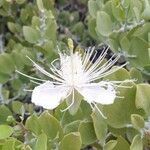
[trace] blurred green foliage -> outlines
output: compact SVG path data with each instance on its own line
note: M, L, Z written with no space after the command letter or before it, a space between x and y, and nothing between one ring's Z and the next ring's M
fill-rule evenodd
M76 150L92 148L99 150L142 150L143 148L150 148L150 87L149 83L150 79L150 0L97 0L56 0L0 0L0 150L51 150ZM106 106L98 105L107 119L105 119L95 110L93 113L88 103L82 100L80 106L69 111L61 112L61 109L66 108L66 102L62 103L59 107L52 111L45 110L38 106L34 106L30 101L31 93L23 89L33 89L35 85L27 78L22 76L15 72L16 69L34 77L46 78L32 67L31 63L26 57L26 55L30 57L37 62L41 64L46 68L49 68L50 62L57 57L57 44L61 50L66 48L66 40L69 37L73 39L77 48L82 45L82 49L91 46L96 46L102 43L108 44L113 52L120 54L129 64L127 69L121 69L106 78L115 80L138 79L135 83L129 85L133 88L119 88L120 94L124 99L117 98L114 104Z

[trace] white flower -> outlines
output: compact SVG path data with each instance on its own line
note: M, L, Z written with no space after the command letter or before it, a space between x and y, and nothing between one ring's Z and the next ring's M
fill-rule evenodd
M74 52L74 54L72 49L70 55L59 53L60 59L58 60L60 64L60 68L58 70L52 63L51 73L45 70L29 58L33 63L36 68L45 75L51 79L47 81L32 77L26 75L18 71L19 73L28 77L35 80L45 82L35 87L32 93L32 97L31 101L37 105L42 106L47 109L53 109L57 107L62 101L70 95L72 95L72 101L71 105L66 108L65 110L70 108L74 103L75 100L74 93L76 91L82 95L84 100L88 102L92 107L92 109L94 105L98 110L96 103L107 105L108 104L112 104L117 96L116 88L120 83L124 82L128 82L127 80L123 81L99 81L104 77L113 73L121 68L127 64L117 67L111 68L117 61L120 57L118 55L115 59L114 56L104 63L104 59L107 53L107 50L104 50L94 63L93 62L97 54L94 55L94 48L91 48L90 51L84 53L83 55L78 52ZM91 56L93 56L92 60L90 62Z

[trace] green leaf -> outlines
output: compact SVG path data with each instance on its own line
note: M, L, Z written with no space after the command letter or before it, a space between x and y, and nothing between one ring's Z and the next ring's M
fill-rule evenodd
M111 4L112 6L111 2L112 3L111 1L107 1L105 4L104 6L103 4L103 11L107 12L107 13L110 17L113 22L115 19L112 12L112 7Z
M16 24L12 22L8 22L7 25L10 31L14 33L17 32L17 28Z
M4 83L8 81L10 77L10 75L3 73L0 72L0 83L4 84Z
M0 54L0 72L7 74L8 74L12 73L15 69L14 63L12 57L11 59L11 55L7 53L4 53Z
M130 71L130 75L132 79L136 79L137 80L136 83L140 83L143 82L143 78L141 73L138 69L134 68L131 68Z
M46 9L51 11L54 12L55 12L54 7L55 1L53 0L42 0L43 2L44 9L45 7Z
M120 44L123 50L127 51L128 49L129 51L130 46L130 42L128 38L125 36L121 38L123 39L120 40Z
M40 124L37 116L33 115L29 117L26 122L25 126L28 130L32 132L36 135L37 135L41 134L41 130L42 130L40 126Z
M129 54L128 59L130 63L134 66L140 68L138 67L142 67L150 63L150 60L148 50L148 42L147 42L144 40L140 38L136 37L135 37L133 38L132 38L130 47L128 53Z
M134 17L136 17L137 21L140 21L141 17L141 14L143 9L143 5L141 0L131 0L130 2L130 6L131 10L130 11L132 12L131 16Z
M10 139L12 140L7 140L4 144L2 148L2 150L15 150L15 146L14 148L15 144L15 140Z
M150 91L149 93L150 89L150 85L148 84L146 84L142 83L144 84L139 84L137 85L136 98L136 105L139 109L140 108L144 109L148 116L150 115L150 108L149 110L150 106L150 99L149 101L150 95Z
M119 136L117 139L117 143L114 149L112 150L130 150L130 148L129 144L123 137Z
M37 5L39 10L42 12L44 11L43 1L41 0L37 0Z
M94 143L97 139L95 133L94 126L93 128L93 123L91 122L82 122L79 127L79 131L81 135L82 142L84 145L88 145Z
M64 131L66 135L67 134L71 132L77 132L78 130L79 125L81 121L79 120L75 120L77 121L74 121L68 124L64 127Z
M40 115L39 119L39 123L43 131L50 139L54 139L57 135L62 133L60 125L57 119L55 118L46 111Z
M140 69L146 79L149 79L150 73L150 64L145 66L143 67L145 68Z
M64 112L63 116L61 118L61 122L62 126L68 125L70 123L74 121L79 120L83 121L83 119L90 120L91 118L90 116L91 112L91 108L89 104L85 101L82 100L79 108L77 113L75 115L71 115L68 111Z
M13 132L13 128L7 125L0 125L0 139L4 139L10 137L11 136Z
M116 146L117 142L116 140L111 140L104 145L104 150L114 150L112 149Z
M96 1L90 0L88 2L88 7L90 15L94 18L96 17L96 14L99 9L99 7Z
M116 139L118 140L111 140L107 143L106 144L104 147L104 150L130 150L130 148L128 142L122 137L120 136Z
M23 34L25 38L25 40L31 43L36 43L40 38L40 34L38 30L37 32L37 30L33 28L28 26L24 26L23 29Z
M80 93L77 93L79 92L75 90L74 93L74 97L76 98L73 105L72 105L73 106L69 108L69 111L71 115L72 115L76 114L80 106L81 101L83 98ZM69 97L68 96L66 100L67 106L71 105L72 102L72 98L73 96L72 93Z
M61 142L60 141L59 149L62 150L80 150L81 148L82 143L81 139L80 134L79 132L72 132L72 133L65 135Z
M96 27L96 19L89 18L88 23L88 30L91 36L95 39L97 38L97 34L95 29Z
M47 150L47 138L46 134L43 133L39 135L37 139L37 141L35 146L35 150Z
M3 5L4 1L5 0L1 0L0 3L0 7Z
M142 130L140 129L144 128L145 124L143 117L137 114L132 114L131 117L131 121L133 125L134 128L138 130Z
M134 128L126 128L126 134L129 141L132 142L133 138L138 134L139 134L139 131Z
M106 79L107 79L114 81L118 81L116 80L121 81L128 79L130 79L130 75L128 71L126 69L122 68L117 71L107 76ZM116 66L111 69L116 68L117 68L117 66Z
M138 37L144 40L149 42L148 38L148 34L150 30L150 23L148 22L147 22L142 26L138 27L133 34L133 36Z
M13 112L15 112L17 114L23 115L22 114L24 110L24 108L23 103L22 103L19 101L13 101L12 104L12 108Z
M8 116L12 116L12 114L10 110L8 109L9 108L4 105L0 105L0 124L5 124L7 122L7 118Z
M139 134L135 136L131 144L130 149L131 150L143 150L143 143L141 138L141 134L140 136Z
M131 114L137 113L138 114L139 112L136 107L135 104L136 87L135 86L133 83L129 83L124 85L131 87L130 89L128 88L120 88L120 96L124 97L125 98L116 99L114 103L110 105L104 105L101 110L103 111L103 113L107 118L107 123L111 126L115 128L121 128L126 127L127 124L130 124L131 120L130 118ZM127 111L128 110L130 111Z
M122 7L121 2L120 0L112 0L111 2L112 6L112 10L113 14L117 21L121 22L125 20L125 13Z
M148 0L144 0L145 2L145 8L142 14L142 18L148 21L150 20L150 2Z
M96 23L96 27L99 33L104 36L109 36L112 31L112 22L110 17L107 13L103 11L99 11L97 14Z
M16 69L21 70L24 66L24 65L23 61L24 57L21 52L17 50L18 51L13 51L11 54L12 59L13 58ZM16 49L18 49L17 47Z
M106 122L103 118L99 113L99 112L95 110L92 114L91 116L93 120L94 127L95 133L97 137L97 138L103 146L103 144L104 144L107 132L107 126Z
M26 0L17 0L15 1L19 4L23 4Z
M55 44L56 40L57 36L56 38L57 32L57 26L56 22L53 17L55 17L50 13L48 14L46 14L50 16L51 15L51 17L49 17L47 21L46 25L45 29L46 28L45 34L45 38L49 39L47 40L52 40L53 44Z

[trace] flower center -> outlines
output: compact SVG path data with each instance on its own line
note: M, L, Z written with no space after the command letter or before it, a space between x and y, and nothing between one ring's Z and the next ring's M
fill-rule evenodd
M70 86L74 87L80 85L78 84L83 84L87 82L87 77L85 76L84 69L82 63L81 57L77 52L75 53L71 56L66 56L68 55L62 56L61 61L61 66L62 74L63 78L68 86Z

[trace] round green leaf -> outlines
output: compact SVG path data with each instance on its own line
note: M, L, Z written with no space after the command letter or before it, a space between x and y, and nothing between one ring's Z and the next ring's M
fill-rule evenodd
M59 123L57 119L51 115L46 111L45 112L41 114L38 120L39 120L40 127L41 127L43 131L50 139L54 139L58 134L58 133L62 134L62 130Z
M114 150L112 149L116 146L117 142L116 140L111 140L104 145L104 150Z
M130 75L132 79L136 79L137 80L136 83L139 83L143 81L142 75L140 71L135 68L131 68L130 71Z
M13 131L13 128L7 125L0 125L0 139L4 139L7 138L12 135Z
M39 135L37 139L37 141L35 146L35 150L47 150L47 138L46 134L43 133Z
M79 127L79 131L81 135L82 142L84 145L88 145L94 143L97 139L95 133L94 126L93 128L93 123L91 122L82 122Z
M32 132L37 135L41 134L41 130L42 130L40 126L40 124L37 116L33 115L29 117L26 122L25 127Z
M90 15L94 18L96 17L96 14L99 9L99 7L96 1L90 0L88 2L88 7Z
M143 143L141 137L141 135L136 135L132 141L130 148L130 150L143 150Z
M72 115L76 114L80 106L81 101L83 98L75 89L74 93L74 97L77 99L74 101L74 105L73 103L72 107L69 108L69 111L71 115ZM66 100L66 102L68 106L71 105L72 101L72 93Z
M2 84L8 81L10 77L10 75L0 72L0 83L2 83Z
M31 43L35 43L40 39L40 35L39 31L38 31L33 28L28 26L24 26L23 29L23 34L25 38L25 40Z
M125 85L130 87L132 88L121 88L120 91L120 96L121 96L125 98L116 99L114 103L110 105L107 105L103 106L103 112L104 114L107 118L107 123L111 126L115 128L121 128L126 127L127 124L130 124L131 120L130 118L131 114L137 113L138 114L139 112L136 107L135 104L135 100L136 88L134 84L133 83L127 84Z
M22 103L19 101L13 101L12 104L12 110L17 114L23 115L22 114L24 110L23 111L24 108L23 103Z
M81 139L80 134L79 132L72 132L72 133L65 135L61 142L60 141L59 149L62 150L80 150L81 148L82 143Z
M66 125L64 128L65 132L64 130L65 134L67 134L71 132L77 132L78 130L79 125L81 121L79 120L75 120L77 121L74 121Z
M106 122L103 118L100 114L98 114L100 113L95 110L92 114L91 116L93 120L94 127L95 133L97 137L97 138L103 146L103 144L104 144L107 132L107 126Z
M125 13L124 8L123 8L120 0L112 0L111 2L112 6L111 4L112 8L112 11L115 18L117 20L121 22L125 20Z
M44 10L44 8L42 0L37 0L37 5L40 11L43 12Z
M12 114L10 110L8 109L9 108L4 105L0 105L0 124L3 124L7 122L7 118L8 116L12 116Z
M142 128L144 128L145 124L143 117L137 114L132 114L131 117L131 121L134 127L139 130Z
M112 31L112 22L110 17L107 13L103 11L99 11L97 14L96 22L96 26L97 30L101 35L105 36L109 36Z
M148 64L150 63L150 60L148 50L148 42L147 42L144 40L140 38L136 37L132 38L130 47L128 53L129 54L128 59L130 63L134 66L140 68L138 67L143 67Z
M142 83L144 84L139 84L137 85L136 98L136 105L139 109L140 108L144 109L148 116L150 115L150 108L149 110L150 106L150 99L149 101L150 95L150 85L148 84L146 84Z
M117 139L117 143L113 150L130 150L130 148L129 144L123 137L119 136Z
M10 54L5 53L1 53L3 54L0 54L0 72L7 74L8 74L12 73L15 69L14 63L12 58Z

